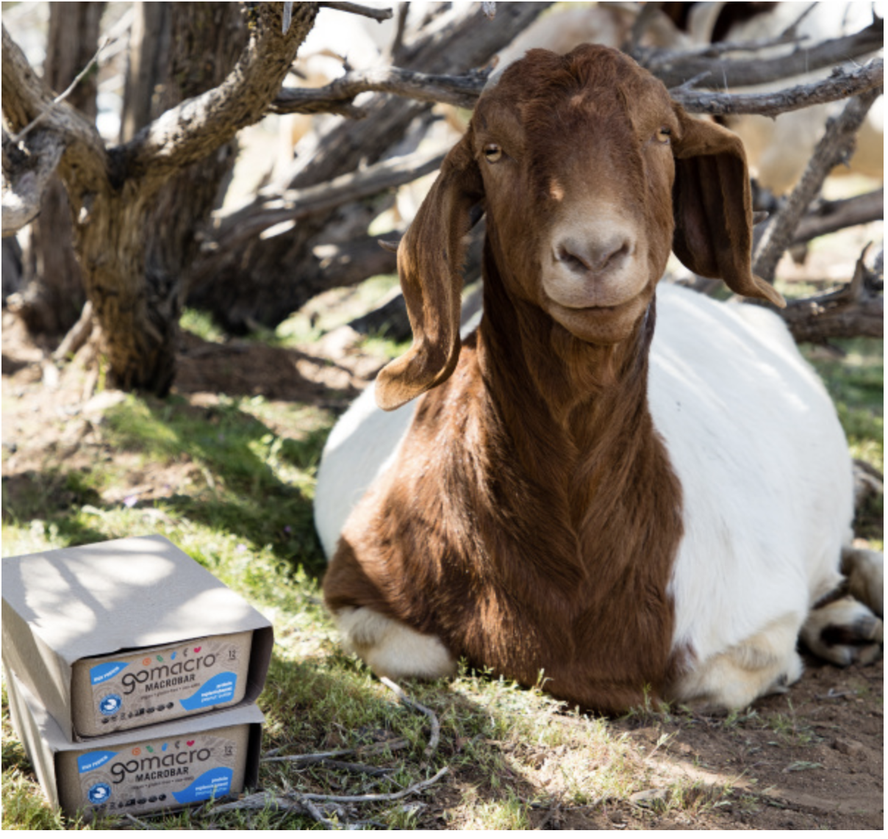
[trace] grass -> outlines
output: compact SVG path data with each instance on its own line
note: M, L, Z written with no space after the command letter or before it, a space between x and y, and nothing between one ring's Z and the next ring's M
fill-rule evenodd
M823 348L806 346L802 347L803 352L823 379L836 406L839 418L847 437L852 457L862 461L880 473L884 473L883 341L879 339L858 338L833 342L836 352L824 352ZM854 529L857 534L870 540L874 548L883 549L883 495L868 498L858 514Z
M641 709L620 722L573 713L541 692L465 669L450 682L409 685L410 696L433 710L441 723L441 743L430 761L422 754L430 736L426 718L402 705L355 657L343 653L321 601L320 580L325 563L313 529L311 507L316 470L324 440L335 419L331 412L304 404L271 402L259 397L219 397L207 405L175 394L163 400L129 395L109 407L89 438L92 456L84 462L49 451L41 469L7 476L4 483L3 554L12 555L152 532L165 535L265 613L275 624L276 642L267 685L258 702L268 718L263 748L299 754L407 738L408 747L360 760L395 770L384 777L358 776L338 768L263 763L260 782L267 791L393 793L448 767L444 782L403 800L348 808L329 817L394 828L529 829L539 821L539 811L627 807L633 794L655 787L669 790L645 812L690 818L720 809L731 787L662 777L653 753L671 748L671 732L694 727L695 719L680 710ZM855 455L882 469L881 342L845 343L843 358L810 357L827 380ZM63 818L47 806L12 727L3 693L3 826L8 829L89 829L122 825L110 819L93 825ZM319 827L310 817L271 809L214 815L203 809L143 819L156 829L302 829ZM811 732L791 714L767 722L775 736L795 746L806 744ZM753 715L728 717L720 726L741 735L764 724ZM318 327L308 323L287 323L274 339L286 345ZM208 340L221 340L209 322L190 312L187 325ZM635 730L656 729L647 754L637 746Z

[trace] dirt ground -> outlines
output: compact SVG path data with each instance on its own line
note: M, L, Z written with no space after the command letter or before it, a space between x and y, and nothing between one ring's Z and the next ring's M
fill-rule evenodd
M655 762L659 788L636 794L626 802L609 801L574 807L534 806L530 820L537 829L881 829L883 825L883 663L843 670L808 659L804 677L787 694L760 700L752 714L726 721L685 715L638 717L613 722L615 732L625 732L642 760ZM28 470L40 470L49 459L75 468L119 455L103 450L95 430L104 408L118 397L111 391L83 401L83 376L57 372L27 338L12 316L3 314L3 399L4 493L7 503L28 479ZM268 400L300 400L327 407L357 391L380 364L378 360L338 347L318 348L315 355L242 342L227 345L207 344L190 335L182 350L176 391L197 404L218 394L263 394ZM555 782L558 771L557 754L529 744L516 752L515 790L540 790ZM432 828L445 826L445 812L459 802L459 790L444 785L428 798L418 826ZM142 500L164 496L180 477L155 466L132 478ZM700 806L671 806L668 779L692 781L680 787L700 797ZM47 498L49 504L67 505L64 497ZM563 725L577 724L565 715ZM331 402L330 387L338 393Z

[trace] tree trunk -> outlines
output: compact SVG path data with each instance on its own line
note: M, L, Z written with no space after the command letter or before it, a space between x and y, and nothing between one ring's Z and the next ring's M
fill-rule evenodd
M151 222L146 230L148 246L148 270L150 275L162 274L175 284L180 300L184 297L183 272L195 258L199 249L198 231L206 224L212 210L219 206L230 179L237 154L237 141L233 139L219 147L201 161L185 169L173 180L165 185L156 198ZM220 85L232 70L246 45L248 34L240 3L170 3L171 42L168 66L159 105L162 112Z
M182 270L194 257L198 244L195 234L216 205L224 181L230 176L237 148L233 139L186 169L152 195L150 202L137 202L126 209L128 223L119 231L118 250L122 272L140 271L145 283L136 311L127 306L120 307L117 294L107 295L103 283L94 284L93 304L106 332L110 365L118 385L126 389L136 387L163 394L172 386L183 296ZM221 84L232 70L247 43L247 30L240 3L143 3L138 5L126 85L121 137L127 143L160 114Z
M40 214L31 224L29 241L23 253L24 291L10 305L20 315L31 332L56 336L64 333L77 321L85 300L81 271L72 244L71 212L64 186L58 177L53 177L43 197ZM91 59L97 47L100 20L105 4L101 2L69 3L51 2L44 73L47 84L58 93L65 89ZM70 94L68 101L93 121L97 115L95 74L89 74Z
M162 113L159 93L169 74L169 56L171 33L170 18L174 5L163 2L138 2L135 7L135 16L131 32L120 135L120 142L125 143L133 139L139 131Z

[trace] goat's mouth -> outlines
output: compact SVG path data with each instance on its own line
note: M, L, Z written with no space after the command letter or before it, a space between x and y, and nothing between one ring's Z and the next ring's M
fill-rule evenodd
M636 325L642 318L650 301L650 295L646 289L627 300L610 305L567 306L549 298L546 302L545 307L551 317L575 337L585 342L595 344L613 344L624 340L631 335Z

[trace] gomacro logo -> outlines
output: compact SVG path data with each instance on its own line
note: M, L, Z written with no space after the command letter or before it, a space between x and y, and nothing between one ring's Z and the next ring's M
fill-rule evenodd
M129 776L134 776L133 781L138 782L189 775L189 767L193 764L206 762L212 757L211 748L201 747L202 748L184 750L162 754L144 754L135 748L132 753L137 756L130 760L114 762L109 768L114 783L122 783Z
M169 680L188 676L195 673L204 668L209 668L213 666L217 657L214 652L194 658L189 658L167 664L158 664L125 674L121 681L124 693L128 695L135 691L138 685L148 683L152 685L158 682L167 682L166 687L170 686ZM186 678L180 678L182 682L191 680ZM144 659L143 664L147 662L151 663L150 659Z

